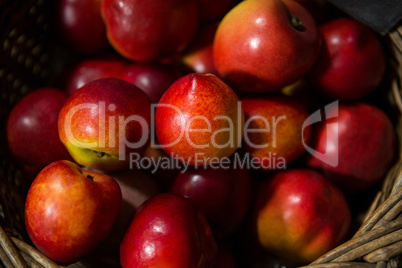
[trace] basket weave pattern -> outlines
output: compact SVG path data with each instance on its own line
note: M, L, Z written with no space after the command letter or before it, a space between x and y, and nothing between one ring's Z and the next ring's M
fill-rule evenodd
M0 1L0 130L0 267L60 267L24 241L28 241L25 232L23 213L24 209L24 199L30 182L23 175L10 157L7 147L5 135L5 125L9 111L14 104L30 91L40 86L50 77L49 66L51 58L49 54L49 31L47 7L51 1L44 0L8 1ZM363 224L356 234L350 240L323 256L307 267L400 267L402 250L402 157L398 155L394 165L389 171L382 187L372 202ZM390 72L390 86L388 92L389 105L395 113L395 124L398 136L398 145L402 144L402 25L383 38L388 45ZM84 267L84 264L76 263L73 267Z

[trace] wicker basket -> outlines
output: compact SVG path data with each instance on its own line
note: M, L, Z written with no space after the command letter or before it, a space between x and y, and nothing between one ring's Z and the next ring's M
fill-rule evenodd
M32 90L40 86L48 85L57 67L58 61L54 61L51 38L48 22L48 7L51 1L46 0L0 1L0 90L1 94L0 105L0 212L0 267L61 267L46 257L25 241L30 241L26 235L23 217L24 207L24 199L30 183L18 168L11 158L7 148L5 136L5 123L11 107L23 96ZM364 222L358 231L350 240L323 256L307 267L402 267L402 160L399 154L384 181L382 188L373 200ZM389 85L387 95L387 111L393 113L400 146L402 143L402 25L383 38L387 46L389 54L389 71L387 81ZM98 260L98 264L77 263L69 267L119 267L119 260L110 260L106 266L103 259Z

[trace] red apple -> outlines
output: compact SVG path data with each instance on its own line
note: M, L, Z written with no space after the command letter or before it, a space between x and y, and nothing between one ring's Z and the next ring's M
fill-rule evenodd
M66 93L60 90L53 88L40 88L25 96L15 105L9 115L6 129L8 145L11 153L33 180L39 171L52 162L59 160L71 160L71 157L59 138L57 129L58 115L61 109L68 97Z
M213 57L213 43L215 35L219 22L214 22L212 23L206 24L201 27L197 35L193 41L189 46L183 53L181 57L183 64L189 68L192 72L201 73L211 73L215 75L219 76Z
M251 202L252 194L252 185L251 178L246 169L222 168L216 169L211 168L205 169L198 169L192 168L178 174L172 186L171 191L191 199L198 207L208 220L215 235L220 238L232 234L238 228L245 218Z
M219 20L223 18L225 14L237 4L238 0L222 0L218 1L210 0L197 0L199 1L200 19L202 22L206 22Z
M255 230L260 243L264 248L286 260L293 261L300 264L307 264L338 245L343 241L349 229L351 216L348 204L341 191L334 186L324 177L315 171L306 169L281 171L262 182L257 193L253 221Z
M376 34L368 27L352 19L346 18L342 18L327 22L320 27L323 38L323 49L316 63L308 77L311 82L322 92L328 96L337 99L347 101L359 100L364 96L371 92L379 86L385 74L386 68L386 58L384 50Z
M306 9L293 0L274 0L270 1L262 0L242 1L223 18L217 30L213 46L213 53L216 66L223 80L233 87L248 92L267 92L278 91L283 87L291 84L305 75L312 67L319 54L321 43L320 35L314 20Z
M245 115L245 127L243 143L244 149L254 159L255 169L266 170L284 169L304 152L304 146L309 140L311 131L310 124L305 123L308 117L308 112L302 103L295 99L287 96L279 95L274 96L269 96L262 98L248 98L242 99L242 105Z
M106 28L100 13L101 0L82 0L78 1L72 0L57 0L55 4L53 20L55 24L55 31L66 44L77 52L84 54L93 54L104 50L110 46L106 36Z
M348 192L352 192L361 191L369 188L382 179L385 175L392 161L396 148L396 134L391 121L383 111L376 107L368 104L357 103L355 104L342 104L326 111L327 118L317 125L313 133L311 141L311 149L307 150L313 155L308 158L307 163L309 166L322 169L325 175L343 189Z
M146 93L152 103L157 103L168 88L181 76L179 71L172 68L167 65L156 63L134 63L125 67L120 74L119 77L121 79L132 83Z
M179 267L184 268L211 267L215 260L217 252L217 247L214 238L207 221L204 216L190 200L179 195L168 193L164 193L153 197L146 201L137 211L124 237L120 247L120 260L123 268L130 267L157 267L174 268Z
M61 140L77 163L88 167L105 171L115 171L129 168L131 154L142 154L148 144L150 128L150 103L147 96L140 89L128 82L115 78L105 78L89 82L73 93L61 109L58 123L59 135Z
M104 240L110 232L119 213L122 199L119 185L109 176L95 172L84 170L72 162L63 160L54 162L43 169L34 180L28 192L25 209L25 221L28 234L32 241L39 250L54 261L65 264L74 262L90 252Z
M175 55L181 51L190 43L196 32L199 24L198 9L198 4L197 0L158 0L152 1L130 0L103 0L102 5L101 12L107 27L107 34L109 41L116 50L122 55L132 60L139 61L152 61L170 57Z
M155 115L155 125L157 138L159 143L168 154L179 159L181 161L193 165L206 165L210 162L230 156L238 147L241 141L244 119L243 112L238 102L238 98L231 88L214 75L210 74L189 74L176 81L165 93L158 104Z
M103 56L90 59L83 60L76 65L72 70L70 75L68 76L66 84L66 89L69 95L73 94L77 89L83 86L87 83L98 79L107 78L118 78L125 67L127 63L121 59L117 57L111 56L107 56L103 55Z

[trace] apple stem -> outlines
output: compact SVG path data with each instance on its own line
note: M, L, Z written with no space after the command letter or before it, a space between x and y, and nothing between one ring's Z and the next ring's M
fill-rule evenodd
M86 177L91 180L93 181L94 177L88 174L87 173Z
M104 157L105 155L105 153L104 152L100 152L96 151L96 155L100 158Z
M291 19L291 23L293 27L297 30L302 32L306 30L305 26L304 25L302 20L298 17L292 17Z

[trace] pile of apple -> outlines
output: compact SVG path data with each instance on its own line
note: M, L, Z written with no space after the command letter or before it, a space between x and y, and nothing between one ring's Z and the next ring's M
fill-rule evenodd
M36 248L61 265L72 263L101 248L118 256L123 267L252 267L262 259L271 258L291 266L308 264L344 241L351 232L353 196L367 192L380 184L393 160L396 144L395 130L388 116L372 102L372 96L379 96L387 65L384 49L376 34L364 25L339 13L331 14L331 7L321 0L149 0L57 0L53 8L54 24L63 44L78 62L63 74L60 85L38 89L27 95L13 108L8 119L7 134L10 151L32 182L26 199L25 218L27 232Z

